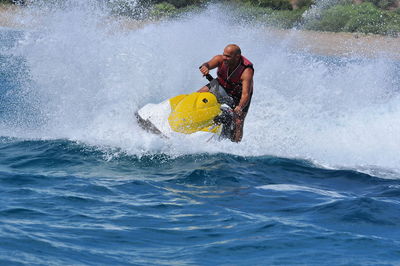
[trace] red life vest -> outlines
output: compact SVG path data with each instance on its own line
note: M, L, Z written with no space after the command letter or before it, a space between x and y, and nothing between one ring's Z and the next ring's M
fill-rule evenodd
M223 62L218 66L217 75L218 81L220 85L224 87L226 92L231 96L232 96L237 106L240 101L242 92L242 85L241 78L242 74L246 68L250 68L254 70L253 65L248 59L243 56L241 56L240 62L236 69L228 75L228 66ZM251 90L250 94L252 94L252 86Z

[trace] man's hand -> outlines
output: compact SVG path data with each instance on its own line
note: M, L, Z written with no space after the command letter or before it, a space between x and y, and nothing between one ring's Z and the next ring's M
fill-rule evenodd
M203 75L204 76L208 74L209 74L209 68L204 64L200 67L200 71Z
M240 106L236 106L234 110L234 112L237 117L241 117L243 113L242 108Z
M222 64L223 60L223 56L221 55L216 55L209 61L202 64L201 67L199 67L201 73L205 76L209 74L209 70L211 70L217 67L218 67L218 65Z

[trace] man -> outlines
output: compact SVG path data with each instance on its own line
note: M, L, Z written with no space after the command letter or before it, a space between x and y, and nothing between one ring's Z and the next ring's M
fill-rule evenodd
M254 71L253 64L243 56L242 57L240 47L234 44L230 44L224 48L223 55L216 55L209 61L205 63L200 67L200 71L203 75L207 75L211 69L218 68L217 73L217 78L218 82L225 90L227 94L233 98L234 103L233 107L234 117L234 132L230 139L234 142L240 142L242 138L244 121L248 111L250 104L253 91L253 79ZM210 89L210 85L208 84L197 92L208 92Z

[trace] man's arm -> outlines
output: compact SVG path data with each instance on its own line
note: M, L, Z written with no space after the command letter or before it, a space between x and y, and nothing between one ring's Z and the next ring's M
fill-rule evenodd
M250 95L252 91L253 77L254 72L252 68L246 68L242 74L242 92L241 99L239 103L235 108L235 112L238 116L242 116L242 111L247 105L250 99Z
M216 56L215 56L209 61L205 63L203 63L200 69L200 72L204 75L205 75L209 74L209 70L216 68L223 60L223 59L222 55L218 55Z

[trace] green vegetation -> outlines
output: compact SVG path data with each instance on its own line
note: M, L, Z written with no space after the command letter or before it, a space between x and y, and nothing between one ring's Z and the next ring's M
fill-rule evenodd
M161 4L166 5L170 5L175 7L176 8L183 8L194 5L200 5L206 2L207 1L201 0L149 0L145 1L141 1L144 2L149 3L153 5L157 5L159 6Z
M223 0L224 4L233 6L233 11L239 20L254 21L281 28L296 28L323 31L372 33L396 36L400 36L400 4L399 0L340 0L322 8L313 6L317 0ZM211 2L221 3L219 1L213 0L139 0L135 1L123 0L104 0L108 2L114 14L142 19L159 19L173 17L188 11L192 11L200 8ZM27 1L22 0L0 0L0 4L22 4ZM47 0L50 1L59 1L57 0Z
M172 4L165 2L161 2L163 3L155 4L153 7L150 13L150 15L152 18L156 18L156 19L164 17L169 16L175 15L177 12L177 8Z
M400 8L396 8L396 0L366 0L362 3L356 4L351 0L340 0L338 4L329 6L320 10L317 16L308 16L305 12L311 8L315 0L231 0L224 3L232 6L233 4L236 15L239 19L252 20L281 28L290 28L295 27L312 30L340 32L355 32L380 34L396 36L400 36ZM162 1L150 0L152 7L151 16L155 18L160 18L166 16L173 16L189 9L194 6L200 6L206 3L206 0L193 0L189 1L177 0L166 0Z
M303 14L306 9L304 6L302 9L290 10L276 10L271 8L265 7L260 7L253 4L249 2L242 4L237 1L235 4L236 15L239 19L248 20L256 20L256 21L281 28L291 28L298 24L301 20Z
M288 0L249 0L247 2L257 7L269 8L277 10L290 10L293 8Z
M250 6L257 8L266 8L276 10L290 10L297 9L308 8L313 4L313 0L235 0L229 2L233 2L236 4L241 5L239 4Z
M234 2L240 16L250 18L266 24L282 28L290 28L295 27L305 29L321 31L344 32L351 32L370 33L395 36L400 36L400 8L392 10L387 10L379 7L389 7L393 8L395 4L395 0L371 0L358 4L354 4L348 0L342 0L337 4L318 10L318 15L308 15L306 11L310 9L311 1L307 1L297 2L297 9L277 8L277 3L284 0L276 0L277 2L267 7L267 3L270 3L275 0L254 0L240 1L238 0Z
M342 31L349 32L357 32L366 33L383 34L398 35L400 32L400 14L392 11L381 10L371 3L364 3L356 5L352 4L338 5L323 11L318 19L312 19L305 24L305 29L340 32Z
M379 8L384 9L396 8L397 2L396 0L367 0L364 2L368 2L371 3L375 6Z
M173 1L164 1L160 3L154 4L150 9L149 17L153 19L160 19L164 17L171 17L187 12L195 10L202 6L205 2L205 1L196 0L188 1L180 1L177 0ZM180 4L175 5L169 2L175 2ZM190 3L195 3L193 4L188 4ZM182 3L185 2L185 5Z
M139 0L135 1L125 0L106 0L108 4L111 9L113 14L121 16L126 16L138 19L159 19L174 16L194 9L199 7L207 2L209 0Z

